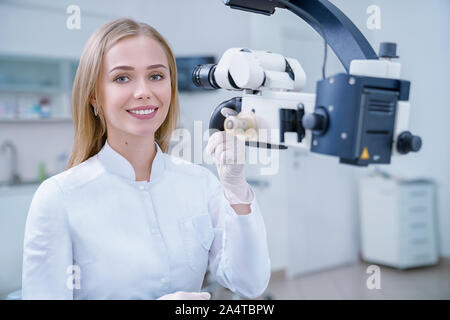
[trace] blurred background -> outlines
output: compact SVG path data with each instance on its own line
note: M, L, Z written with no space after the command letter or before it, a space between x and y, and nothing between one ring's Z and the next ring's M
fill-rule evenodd
M260 299L450 299L450 145L447 139L450 135L447 78L450 73L450 19L450 2L446 0L421 1L417 0L332 0L358 27L377 52L380 42L396 42L403 79L411 81L411 101L410 130L423 138L423 146L420 152L393 159L390 165L360 168L339 164L337 158L309 153L300 149L290 148L281 152L279 170L273 175L260 175L260 165L247 165L247 178L255 192L265 220L273 273L269 286ZM81 52L89 36L104 23L120 17L128 17L150 24L164 35L176 55L180 79L181 127L194 132L194 121L200 121L205 131L212 111L222 101L241 94L239 92L191 90L190 71L198 61L218 61L225 50L232 47L246 47L256 50L267 50L297 59L306 71L307 83L304 92L315 93L315 82L321 78L323 42L311 27L289 11L280 9L270 17L229 9L220 0L172 1L138 0L93 0L0 0L0 298L20 299L23 236L27 212L34 192L43 180L64 170L72 147L73 130L70 112L71 87ZM212 291L213 298L241 299L215 283L206 275L203 289ZM330 49L326 75L345 71ZM80 28L71 29L66 23L74 13L71 4L80 8ZM374 5L379 9L379 28L368 28L372 14L368 8Z

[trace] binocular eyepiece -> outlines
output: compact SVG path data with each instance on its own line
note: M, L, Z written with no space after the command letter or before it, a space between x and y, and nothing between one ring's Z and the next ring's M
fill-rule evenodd
M214 73L217 65L215 64L202 64L204 65L199 65L195 67L192 73L192 80L195 85L195 86L200 87L206 89L219 89L221 88L217 83L214 76Z

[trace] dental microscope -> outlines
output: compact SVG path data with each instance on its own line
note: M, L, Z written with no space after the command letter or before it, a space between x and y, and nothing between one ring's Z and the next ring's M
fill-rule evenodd
M323 79L316 82L316 94L302 92L307 76L297 59L266 51L256 51L246 48L229 48L216 64L199 65L193 70L192 79L195 85L207 89L223 89L242 92L242 95L223 102L213 110L208 128L227 132L245 140L247 146L275 149L285 149L290 146L308 149L312 152L338 157L341 163L365 167L371 164L389 164L392 156L403 155L420 150L422 142L420 137L411 133L408 128L410 109L409 96L410 82L400 77L401 64L396 60L396 43L381 43L378 56L367 40L353 23L340 10L327 0L223 0L224 4L232 8L271 16L277 8L288 9L310 24L324 39L325 49ZM332 49L344 67L346 72L325 77L326 45Z

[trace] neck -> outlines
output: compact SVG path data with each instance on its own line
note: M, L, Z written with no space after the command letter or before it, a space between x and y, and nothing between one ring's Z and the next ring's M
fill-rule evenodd
M127 159L133 167L135 172L136 181L149 181L151 173L152 163L157 151L154 141L154 136L138 137L134 136L132 137L128 136L108 135L107 142L113 149Z

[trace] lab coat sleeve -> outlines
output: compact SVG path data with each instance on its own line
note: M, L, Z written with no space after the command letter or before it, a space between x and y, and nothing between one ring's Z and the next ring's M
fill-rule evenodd
M73 299L73 291L71 287L73 258L72 257L72 246L68 228L66 212L64 206L62 193L55 179L49 178L42 183L34 194L29 210L26 222L23 252L22 291L22 299Z
M263 294L267 287L270 279L271 269L267 243L265 225L255 196L251 206L251 214L238 216L225 197L222 186L216 176L207 169L209 197L208 204L208 210L211 216L214 233L214 239L210 249L208 269L213 277L218 283L243 297L253 299Z

